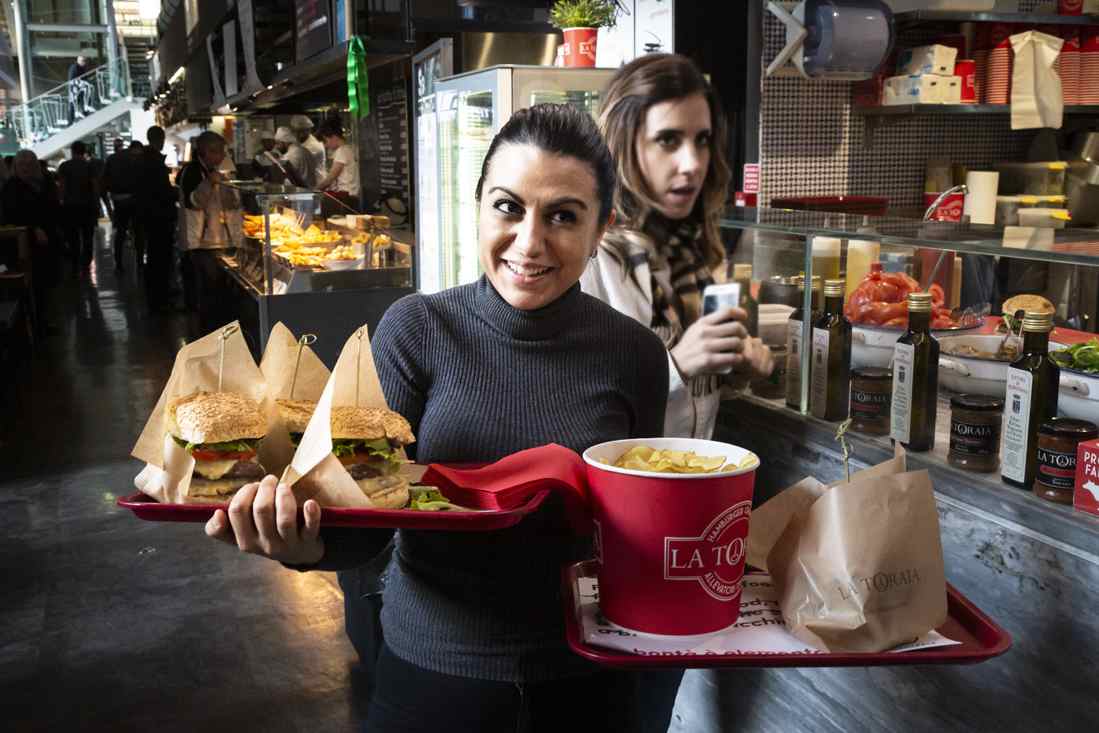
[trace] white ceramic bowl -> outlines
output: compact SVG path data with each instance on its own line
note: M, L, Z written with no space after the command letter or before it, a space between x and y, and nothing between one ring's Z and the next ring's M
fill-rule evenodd
M716 441L685 438L647 438L643 439L628 439L601 443L586 450L582 455L585 462L602 470L631 476L650 477L656 476L669 479L707 479L734 476L756 470L759 466L759 458L753 452L741 447ZM726 458L726 465L738 466L741 460L748 456L753 457L754 461L742 467L710 473L677 473L653 472L621 468L610 465L630 449L639 446L644 446L652 448L694 452L698 455L707 457L722 456Z

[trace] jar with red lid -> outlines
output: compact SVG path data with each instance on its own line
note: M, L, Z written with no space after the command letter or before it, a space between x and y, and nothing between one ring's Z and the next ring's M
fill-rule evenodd
M1072 504L1075 482L1078 443L1099 438L1099 427L1088 421L1064 418L1053 418L1041 424L1038 433L1037 460L1037 473L1033 488L1034 493L1040 497L1061 504Z

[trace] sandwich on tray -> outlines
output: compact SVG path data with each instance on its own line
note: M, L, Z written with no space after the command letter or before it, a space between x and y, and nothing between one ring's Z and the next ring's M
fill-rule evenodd
M266 434L266 420L258 404L247 397L230 392L199 392L170 401L167 407L168 428L171 435L196 460L188 493L191 499L202 501L226 501L243 485L263 478L265 471L256 458L258 443Z
M332 408L331 425L332 451L368 499L372 508L392 509L405 507L409 501L409 482L399 471L403 462L402 449L415 441L410 425L404 417L393 411L381 408L341 406ZM295 446L300 443L316 404L309 401L277 400L277 407Z

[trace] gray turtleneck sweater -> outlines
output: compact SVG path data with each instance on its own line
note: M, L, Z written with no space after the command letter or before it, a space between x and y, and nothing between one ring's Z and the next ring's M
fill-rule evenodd
M668 385L668 368L665 347L651 331L574 286L554 303L536 311L518 311L501 298L485 277L476 283L431 295L408 295L388 309L373 338L374 357L389 406L407 417L417 437L413 455L418 464L492 462L517 451L556 442L579 452L602 441L661 435ZM554 499L513 528L491 532L398 531L395 560L383 596L382 624L387 644L400 657L419 666L445 674L497 681L533 682L592 671L591 665L568 652L563 633L563 609L559 589L561 566L590 557L590 544L571 533L558 500ZM393 532L381 530L325 530L325 569L344 569L365 563L387 543Z

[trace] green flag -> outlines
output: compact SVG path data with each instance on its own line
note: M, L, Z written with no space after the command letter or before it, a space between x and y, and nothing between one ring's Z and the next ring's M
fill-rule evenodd
M347 62L348 100L350 112L356 120L369 115L370 106L365 44L360 37L354 36L349 43Z

